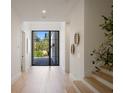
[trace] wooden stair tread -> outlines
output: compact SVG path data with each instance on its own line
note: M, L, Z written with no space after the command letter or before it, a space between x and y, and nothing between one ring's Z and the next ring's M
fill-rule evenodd
M86 80L95 88L101 93L113 93L113 90L103 84L95 79L96 78L91 77L87 77Z
M110 71L109 68L104 65L100 66L100 68L105 69L109 71Z
M107 69L102 66L100 67L100 71L101 71L109 75L113 76L113 71L111 71Z
M77 93L74 87L72 86L68 87L70 88L66 88L67 93Z
M113 83L113 77L112 76L105 73L101 71L97 72L93 72L93 74L98 75L96 76L100 77L105 80L111 83Z
M84 85L82 81L77 80L75 81L74 82L74 83L78 89L79 89L81 93L93 93L85 84Z

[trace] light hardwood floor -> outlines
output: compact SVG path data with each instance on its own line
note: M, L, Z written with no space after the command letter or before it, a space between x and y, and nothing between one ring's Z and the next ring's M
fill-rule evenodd
M12 93L66 93L66 88L72 84L71 80L69 78L68 74L64 73L60 68L60 67L55 66L51 67L45 66L33 66L28 73L23 73L19 80L16 81L12 86Z

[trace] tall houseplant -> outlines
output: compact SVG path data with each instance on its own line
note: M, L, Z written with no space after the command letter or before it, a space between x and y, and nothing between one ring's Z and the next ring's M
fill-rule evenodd
M96 65L100 62L104 62L102 63L110 70L114 69L113 68L113 13L111 13L111 15L107 17L103 15L102 17L104 21L103 23L99 25L104 32L105 38L104 42L101 43L98 48L93 50L90 55L94 57L94 61L93 59L92 63L95 64L95 68L98 70L100 70L98 66Z

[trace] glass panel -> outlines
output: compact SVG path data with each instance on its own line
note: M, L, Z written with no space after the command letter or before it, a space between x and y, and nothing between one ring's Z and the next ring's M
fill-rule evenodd
M43 65L49 65L49 32L44 31L46 32L41 31L43 32L37 32L39 31L35 32L37 31L33 32L33 46L32 44L33 48L33 57L32 62L33 60L32 65L40 65L38 66Z
M57 32L51 32L51 65L59 65L59 58L58 60L59 54L59 40L58 36L59 38L59 33Z

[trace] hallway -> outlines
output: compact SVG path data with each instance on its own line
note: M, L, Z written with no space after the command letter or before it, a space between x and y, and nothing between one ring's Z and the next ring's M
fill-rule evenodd
M12 26L11 35L11 56L11 79L12 93L113 93L113 71L108 70L108 67L102 66L107 62L111 69L113 65L112 41L113 37L113 22L111 14L112 10L111 5L112 7L112 0L68 0L12 0L12 10L11 14L12 18L11 17L12 23L11 21ZM111 26L109 30L111 33L107 32L101 25L106 25L106 20L103 16L107 17L110 21L107 27ZM105 33L110 34L110 37L105 37ZM45 65L49 64L50 66L36 66L39 65ZM56 66L51 66L54 62L56 63ZM54 33L52 32L58 32L58 36ZM111 37L111 40L107 39ZM49 32L49 33L44 32L46 31ZM45 56L49 56L48 58Z
M16 82L12 87L12 93L66 93L66 86L69 86L69 83L71 86L71 82L68 76L68 74L64 73L61 69L60 67L55 67L57 66L52 67L44 66L46 67L42 66L36 66L38 67L32 66L29 72L27 73L23 73L23 74L19 80L17 81Z

